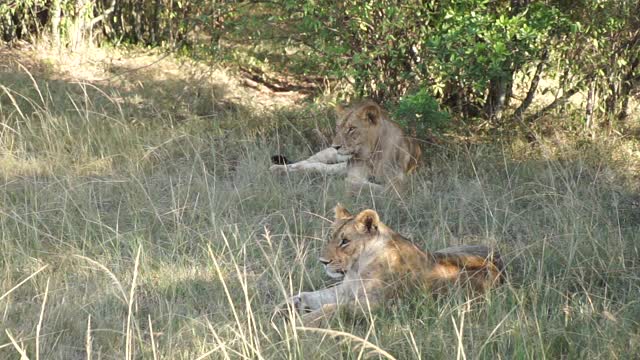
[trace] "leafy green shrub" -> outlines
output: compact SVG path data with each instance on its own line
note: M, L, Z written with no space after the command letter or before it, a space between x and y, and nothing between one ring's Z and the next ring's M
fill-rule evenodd
M481 108L490 119L508 104L515 72L528 70L527 64L537 63L557 32L564 33L564 16L551 4L525 4L516 6L514 2L477 0L421 1L396 2L385 0L364 2L352 0L337 3L327 0L307 0L303 1L283 0L287 13L298 15L286 17L300 19L292 24L299 26L299 39L323 60L325 73L335 77L349 79L358 95L370 97L378 101L395 100L417 85L425 87L436 97L451 106L451 110L473 117L481 114Z
M450 114L446 111L441 110L438 102L428 93L426 89L422 89L417 92L403 97L393 112L394 118L399 122L408 127L415 128L418 134L423 134L428 131L441 131L449 125L450 119Z

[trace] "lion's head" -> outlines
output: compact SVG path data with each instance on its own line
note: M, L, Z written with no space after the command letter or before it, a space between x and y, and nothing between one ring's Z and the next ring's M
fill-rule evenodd
M318 259L324 266L327 274L331 277L337 279L341 279L358 259L365 248L366 243L368 242L379 234L380 219L377 213L373 210L365 210L354 216L339 203L334 209L335 215L335 219L332 228L332 233L322 252L322 256Z
M372 101L368 100L353 105L346 108L339 106L336 107L337 118L336 127L336 133L332 145L340 155L349 156L366 159L371 155L370 153L373 148L378 137L380 123L383 119L384 115L384 111L379 105Z

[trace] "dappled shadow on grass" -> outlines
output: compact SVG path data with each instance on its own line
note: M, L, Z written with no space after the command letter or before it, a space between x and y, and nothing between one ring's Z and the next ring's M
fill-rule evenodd
M194 157L204 158L211 167L233 169L249 145L270 137L283 146L304 146L310 151L327 138L320 129L326 129L327 114L317 110L299 109L265 109L257 93L242 89L234 78L216 68L185 64L183 68L168 60L149 66L120 59L98 66L87 74L75 75L69 67L48 59L17 53L0 67L0 78L4 87L0 94L3 120L0 132L0 165L5 176L110 176L142 170L150 171ZM87 63L77 64L82 69Z
M224 74L221 70L218 75L181 73L173 67L165 72L154 67L145 68L137 63L132 64L112 65L112 70L124 75L106 79L95 79L96 76L113 74L103 72L100 67L81 62L77 74L68 65L29 53L9 53L7 57L8 61L0 65L0 102L2 121L0 144L2 173L6 175L41 175L64 174L73 169L77 175L108 175L123 162L148 160L151 151L186 134L196 134L211 138L220 137L223 127L232 124L236 118L250 118L253 111L241 99L228 94L229 84L225 83ZM93 70L84 74L85 67ZM77 61L78 56L69 58Z
M237 105L229 98L227 85L221 75L215 78L208 73L200 74L189 74L188 66L182 74L174 63L169 61L153 63L154 57L150 56L138 61L128 61L122 58L98 57L102 64L80 60L75 69L64 63L59 63L46 57L33 56L34 54L13 53L5 54L9 60L0 67L3 85L36 102L42 96L48 101L54 102L46 109L74 112L74 100L81 108L84 100L96 107L88 110L103 110L108 114L117 114L122 111L141 120L151 121L158 115L170 113L174 115L182 110L186 110L184 116L211 116L224 107ZM59 56L78 62L80 56L65 54ZM112 106L107 108L99 108L103 104ZM27 108L23 113L29 113L31 109Z

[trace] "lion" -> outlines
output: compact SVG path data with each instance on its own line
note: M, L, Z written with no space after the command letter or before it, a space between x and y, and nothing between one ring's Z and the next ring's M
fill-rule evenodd
M412 291L423 291L435 294L445 294L452 285L466 287L473 293L484 293L504 280L504 265L498 252L482 245L465 245L443 249L432 253L423 251L410 241L381 222L377 212L370 209L365 210L354 216L339 203L334 209L335 219L332 228L332 234L325 246L319 259L323 265L328 276L340 281L337 285L313 292L302 292L288 299L285 306L281 306L279 311L293 308L302 315L302 320L305 325L315 325L329 319L339 308L364 309L374 308L389 300L405 297Z
M273 171L308 172L318 172L326 174L346 174L347 182L355 187L369 186L374 189L379 190L385 188L380 183L387 183L390 187L400 186L404 183L405 175L411 173L417 168L421 153L421 148L415 139L405 136L399 125L390 120L386 112L376 103L370 100L365 100L344 108L340 106L336 107L337 118L335 135L331 147L323 150L302 161L291 163L284 156L278 155L272 157L273 165L269 168Z

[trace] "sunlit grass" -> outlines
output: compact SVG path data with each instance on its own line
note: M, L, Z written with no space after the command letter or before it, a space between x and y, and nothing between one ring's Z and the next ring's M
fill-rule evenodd
M218 358L406 358L481 359L632 358L640 354L638 254L640 211L629 167L636 160L628 149L633 143L591 141L544 149L527 144L451 146L429 150L428 163L411 180L409 192L399 197L346 197L342 180L317 176L274 176L268 172L269 154L283 149L293 158L302 157L320 144L313 136L317 119L323 127L330 122L325 112L296 109L272 111L252 107L245 102L212 105L208 114L193 114L178 121L165 109L140 107L167 83L158 82L130 92L113 86L47 80L22 72L0 74L5 85L0 103L0 357L55 359L86 358L156 358L179 359ZM437 299L419 294L365 316L343 314L326 329L306 329L273 315L273 308L297 291L325 286L328 282L315 258L329 231L330 210L339 200L353 210L374 206L388 225L410 237L423 248L433 250L465 241L495 244L504 254L510 281L477 302L458 296ZM169 105L191 110L195 98L184 97Z

